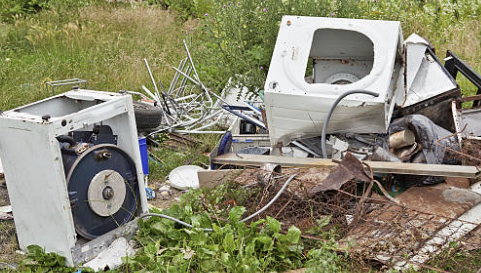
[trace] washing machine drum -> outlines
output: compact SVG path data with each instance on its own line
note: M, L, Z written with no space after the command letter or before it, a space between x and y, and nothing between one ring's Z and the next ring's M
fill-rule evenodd
M89 148L79 155L73 163L67 175L68 189L71 201L73 218L75 227L77 234L87 239L93 239L110 231L128 222L134 217L139 201L139 191L135 165L132 159L123 150L112 144L101 144Z

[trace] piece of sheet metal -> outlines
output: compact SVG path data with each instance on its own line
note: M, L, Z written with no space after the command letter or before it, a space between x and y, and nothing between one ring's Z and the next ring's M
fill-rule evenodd
M433 52L430 49L429 42L416 34L413 34L404 42L406 51L406 94L404 102L400 105L403 107L407 107L452 90L457 88L459 86L437 59Z
M462 109L462 103L476 101L481 99L481 95L474 95L476 96L466 97L452 102L452 112L455 123L456 131L461 145L462 143L462 138L466 139L481 140L481 126L479 126L481 123L481 107L475 106L468 108Z

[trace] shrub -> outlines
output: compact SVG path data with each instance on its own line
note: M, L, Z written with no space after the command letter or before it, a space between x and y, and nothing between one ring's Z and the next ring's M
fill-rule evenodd
M230 77L234 77L234 81L248 87L251 92L255 94L257 89L263 86L276 40L280 22L283 15L352 17L359 13L357 4L352 1L304 0L291 1L287 0L244 0L239 2L217 1L209 13L203 17L197 39L200 43L197 47L196 58L199 65L199 70L205 73L200 77L205 80L209 86L216 90L221 89Z
M213 4L213 0L164 0L165 6L170 8L172 10L177 13L178 17L181 21L186 21L193 18L199 18L209 13Z
M26 16L37 13L42 10L46 10L51 8L58 9L73 9L88 5L93 1L91 0L14 0L2 0L0 3L0 21L12 22L17 18Z
M18 0L14 1L10 0L11 1L0 1L0 19L4 21L13 21L16 17L36 13L43 9L49 9L49 0Z

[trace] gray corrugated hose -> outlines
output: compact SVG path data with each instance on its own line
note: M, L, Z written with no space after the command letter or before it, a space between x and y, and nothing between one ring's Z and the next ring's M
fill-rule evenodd
M352 90L346 92L339 96L333 104L330 109L323 125L322 131L321 142L322 150L322 154L323 158L327 158L326 143L326 130L332 114L335 109L340 101L347 96L353 94L365 94L377 97L379 96L379 94L375 92L364 90Z

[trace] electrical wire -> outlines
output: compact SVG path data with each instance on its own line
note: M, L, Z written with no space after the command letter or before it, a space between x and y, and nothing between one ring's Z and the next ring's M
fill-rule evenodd
M176 218L166 215L162 214L152 213L148 213L140 216L142 218L156 216L154 217L159 217L167 219L175 222L185 226L189 228L194 228L193 226ZM213 231L213 229L203 228L199 228L204 231L211 232Z
M292 180L298 175L296 174L292 175L291 175L271 201L259 210L258 211L243 219L239 221L239 223L243 223L253 218L261 213L271 206L280 196L284 191ZM139 216L142 218L156 216L154 217L159 217L167 219L175 222L185 226L189 228L194 228L193 226L176 218L167 215L154 213L149 213ZM214 229L206 228L199 228L200 230L208 232L212 232L213 230Z

